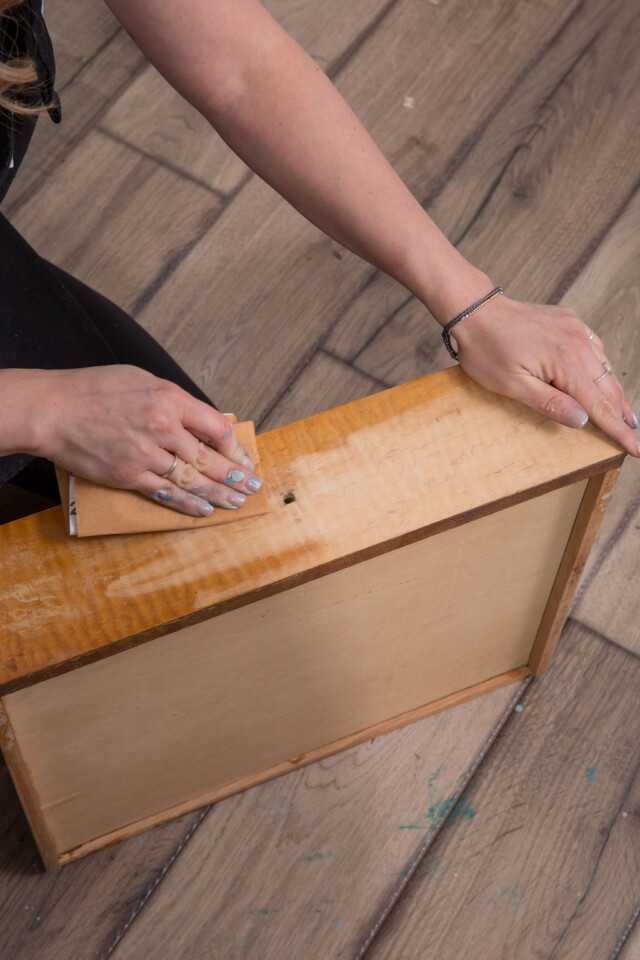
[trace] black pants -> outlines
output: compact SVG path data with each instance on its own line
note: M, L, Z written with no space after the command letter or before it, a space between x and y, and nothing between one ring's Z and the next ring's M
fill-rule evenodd
M0 216L0 368L66 369L88 366L124 363L138 366L159 377L173 381L196 398L213 406L212 402L153 338L125 312L103 296L36 254L4 217ZM60 501L53 465L50 461L19 453L0 458L0 487L9 482L11 488L30 492L52 503ZM13 518L7 487L2 493L2 521ZM15 515L22 515L24 510L17 506Z

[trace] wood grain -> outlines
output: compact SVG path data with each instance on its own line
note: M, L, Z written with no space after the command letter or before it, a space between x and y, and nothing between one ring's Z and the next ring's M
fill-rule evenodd
M605 642L571 621L548 674L530 686L522 701L523 712L513 715L430 851L406 893L371 944L366 960L437 955L442 960L471 956L487 959L498 956L610 957L640 898L640 863L635 853L640 842L640 822L637 813L640 718L637 708L637 686L640 681L640 663L630 655Z
M557 487L619 465L625 455L615 443L589 425L580 432L566 428L507 399L484 390L456 367L261 435L259 439L263 475L272 506L270 514L223 527L71 542L55 509L3 526L0 531L3 554L13 570L12 581L0 583L3 623L2 693L174 629L170 624L180 622L183 626L286 588ZM380 509L397 487L402 476L402 497L396 495L386 511ZM296 498L292 504L283 500L290 491Z
M137 960L159 951L171 936L173 960L185 960L200 956L331 957L340 952L350 958L379 907L401 881L418 847L437 832L451 800L469 774L486 740L496 733L516 689L507 688L374 740L299 771L216 804L139 918L113 953L113 960ZM184 890L188 887L190 908L184 913Z
M518 83L514 83L497 109L485 116L476 133L452 159L447 174L418 193L433 219L469 260L484 269L513 296L547 303L560 283L631 190L636 176L633 161L628 165L627 176L615 186L610 179L610 162L601 148L602 139L591 130L591 111L597 111L598 123L607 123L607 106L596 107L608 97L610 57L627 56L634 30L625 25L633 14L633 4L616 5L613 17L596 1L581 4L578 13L565 5L558 6L568 18ZM327 348L369 374L393 384L428 372L440 329L426 309L414 300L393 300L391 311L386 306L391 281L378 274L361 298L357 297L326 339ZM629 93L628 109L637 110L636 79L623 80ZM417 142L429 142L430 128L415 131ZM583 220L571 231L571 224L586 213L590 228L585 234ZM440 364L448 363L447 353L440 347ZM579 176L575 150L585 168ZM623 135L623 128L611 129L611 136ZM602 170L600 185L595 182L596 170ZM396 360L396 337L400 346L400 360ZM444 116L451 109L442 104Z
M265 184L255 177L240 192L218 222L186 257L140 314L143 322L209 390L215 383L216 401L244 418L260 421L335 319L345 310L372 269L330 241L295 212ZM522 71L522 64L538 56L568 14L565 5L535 6L517 4L506 18L502 2L485 3L471 14L463 0L437 6L417 0L401 0L385 18L384 29L373 32L337 76L338 87L417 196L424 199L447 172L453 159L487 116L496 110ZM487 58L482 37L493 47L510 44L518 48L518 58L505 58L497 74ZM417 110L403 109L403 96L412 92L420 99ZM190 318L176 330L173 318L180 309ZM502 230L495 218L489 242L492 246ZM304 316L304 324L292 325L292 316ZM512 273L498 270L506 284ZM594 181L592 190L605 190ZM208 323L203 336L203 317Z
M150 894L199 821L201 814L191 814L118 846L101 852L60 872L45 874L28 824L6 767L0 760L0 914L0 954L4 960L66 960L70 958L99 957L104 955Z
M45 257L127 309L177 251L210 221L221 203L214 195L125 146L98 132L91 132L33 198L24 202L12 219L14 226L36 247L39 254ZM48 213L43 223L42 208ZM95 237L105 238L96 244Z
M249 170L212 128L207 120L178 94L152 66L148 66L113 105L100 124L105 130L192 178L223 194L228 194L238 187ZM353 0L346 7L341 0L328 0L323 6L321 17L313 0L293 3L288 0L272 0L264 4L282 25L316 60L324 69L328 69L360 36L388 4L388 0Z
M41 810L59 853L190 801L195 807L232 791L246 779L273 775L272 769L337 741L385 722L405 723L410 712L526 666L586 486L586 480L550 492L231 611L4 697L2 704L31 776L30 808ZM12 751L4 753L11 771Z
M334 407L347 403L383 389L382 385L348 365L322 351L317 351L260 424L260 431L266 432Z
M536 675L540 675L548 668L570 608L586 559L590 552L598 529L604 516L618 479L620 467L589 480L564 552L540 625L528 664Z

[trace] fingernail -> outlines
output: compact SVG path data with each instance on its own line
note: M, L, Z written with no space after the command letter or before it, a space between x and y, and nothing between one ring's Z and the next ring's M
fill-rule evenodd
M245 496L241 494L234 494L228 498L228 502L234 506L234 508L238 508L244 504L246 500Z
M589 418L586 412L573 408L566 417L565 425L578 429L584 427Z
M245 479L245 474L241 471L232 469L227 476L222 482L229 484L236 483L240 482Z
M637 415L632 410L632 415L634 426L634 428L638 428L640 425L640 420L639 420Z
M246 467L249 472L253 472L255 468L255 465L246 452L241 460L242 464Z
M214 509L213 505L201 500L197 500L197 505L199 513L203 516L210 516Z
M257 477L251 477L246 484L246 488L252 492L256 492L261 489L262 484L262 480Z

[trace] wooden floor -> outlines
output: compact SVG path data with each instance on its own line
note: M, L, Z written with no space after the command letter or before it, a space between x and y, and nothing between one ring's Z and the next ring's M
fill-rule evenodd
M6 769L0 767L0 958L6 960L354 960L638 960L640 953L640 802L640 465L628 457L551 668L543 678L509 687L285 776L45 876ZM218 404L265 430L448 365L436 322L404 289L328 240L253 175L145 61L99 0L48 0L46 10L57 53L64 123L40 121L34 144L3 209L41 252L129 309L178 359ZM410 187L463 254L519 299L569 303L599 334L636 411L640 413L640 126L640 11L633 0L283 0L266 4L329 73Z

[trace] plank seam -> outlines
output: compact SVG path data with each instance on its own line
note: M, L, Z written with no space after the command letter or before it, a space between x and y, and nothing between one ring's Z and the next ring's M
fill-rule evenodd
M634 185L629 194L620 204L602 230L593 238L573 264L560 279L552 293L550 299L551 303L559 302L592 258L615 225L617 221L631 204L640 188L640 178Z
M396 384L389 383L379 378L374 376L359 368L351 361L346 360L327 348L323 347L319 347L316 353L322 353L366 378L370 380L382 389L386 390L392 388Z
M400 2L400 0L389 0L385 7L372 19L354 39L343 52L339 54L327 67L325 72L329 79L333 81L349 62L359 51L370 37L374 34L380 25Z
M554 960L558 950L578 911L586 899L593 884L601 859L608 844L611 832L624 808L626 801L640 770L640 763L638 763L633 773L630 777L628 785L619 805L606 829L606 834L593 866L589 880L581 896L556 941L554 947L547 960Z
M235 197L255 175L249 169L235 189L226 195L224 203L208 217L199 231L182 247L176 251L165 263L154 280L149 283L141 293L134 303L130 311L131 315L135 318L152 300L193 249L204 237L214 224L227 210Z
M455 794L445 815L435 828L428 833L416 852L404 875L393 892L370 931L352 960L361 960L366 954L383 926L409 884L432 844L450 818L465 791L492 747L534 677L527 677L520 683L517 690L495 725Z
M616 960L625 944L633 929L637 920L640 916L640 905L639 905L632 916L627 926L619 939L609 960Z
M186 180L192 182L211 193L223 201L226 201L228 195L211 186L204 181L182 169L163 158L155 155L140 147L121 136L113 132L99 123L94 128L99 132L142 156L158 165L167 169Z
M567 623L569 619L578 624L583 628L587 630L595 637L614 648L619 652L627 655L634 659L640 659L640 655L629 649L623 645L603 634L587 623L574 616L567 617Z
M618 525L602 550L588 577L580 585L576 594L568 615L570 615L581 599L618 540L630 522L634 514L640 506L640 495L638 495L628 507Z
M133 907L130 915L107 948L105 953L101 954L99 960L107 960L111 955L160 883L170 868L175 862L195 832L207 815L211 807L207 806L196 819L179 843L173 853L165 863L156 877L150 881L141 897Z
M91 57L80 66L75 72L59 89L59 93L63 92L71 86L83 73L100 55L123 30L122 26L118 22L118 25L114 31L94 52Z

